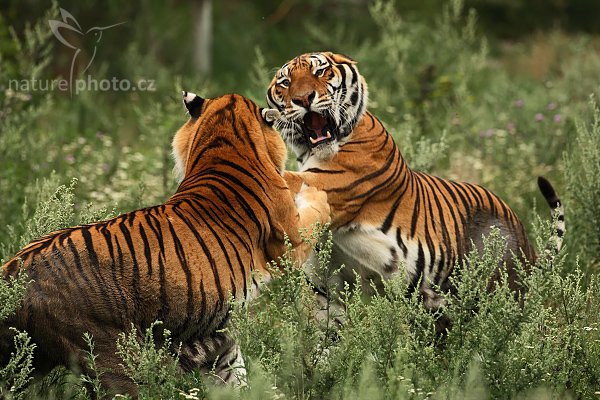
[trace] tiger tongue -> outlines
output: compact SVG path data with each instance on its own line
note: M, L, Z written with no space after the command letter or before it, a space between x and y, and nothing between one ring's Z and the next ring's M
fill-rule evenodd
M305 124L308 128L316 133L318 137L322 135L320 134L327 124L326 118L319 114L314 112L308 112L303 119Z

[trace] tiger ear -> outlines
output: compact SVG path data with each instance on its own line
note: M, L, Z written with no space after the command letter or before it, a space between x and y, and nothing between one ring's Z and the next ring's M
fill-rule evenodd
M269 126L273 126L273 125L276 120L280 118L281 114L280 113L277 109L267 108L260 108L260 112L263 119Z
M199 117L201 113L202 107L204 100L203 98L191 92L183 91L183 101L191 117L195 119Z
M340 64L356 64L357 62L353 59L347 55L329 52L327 52L328 55L335 63Z

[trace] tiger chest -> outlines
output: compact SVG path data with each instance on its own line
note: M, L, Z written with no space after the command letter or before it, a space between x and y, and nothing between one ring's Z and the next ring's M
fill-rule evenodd
M405 271L407 280L411 282L416 281L422 276L424 282L434 282L437 271L432 266L436 264L436 260L432 260L430 251L415 239L411 240L397 228L392 227L386 233L377 227L364 224L353 224L337 229L333 233L333 246L331 260L331 267L338 268L342 263L345 267L342 273L346 275L344 278L351 281L355 271L364 280L372 280L376 282L388 279L398 272Z

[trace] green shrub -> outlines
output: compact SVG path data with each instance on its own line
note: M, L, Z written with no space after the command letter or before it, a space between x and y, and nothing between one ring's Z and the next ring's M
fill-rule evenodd
M29 335L25 332L20 332L15 329L14 344L14 350L9 361L6 366L0 366L0 395L9 399L16 399L27 398L23 390L32 379L31 374L33 371L33 353L36 347L31 341Z
M178 385L181 379L178 373L178 351L174 351L169 330L159 328L162 322L158 321L151 324L142 336L133 326L130 332L121 334L117 341L117 355L124 361L121 365L129 376L140 388L140 398L176 398L179 391ZM155 338L154 331L162 330L162 338ZM162 344L155 345L155 339Z
M583 119L578 122L576 126L577 135L569 151L564 158L566 167L567 194L564 201L567 210L569 234L567 236L567 245L570 252L577 254L582 265L586 265L590 274L598 273L600 269L600 204L598 200L600 196L600 111L594 97L590 101L591 116L589 122Z

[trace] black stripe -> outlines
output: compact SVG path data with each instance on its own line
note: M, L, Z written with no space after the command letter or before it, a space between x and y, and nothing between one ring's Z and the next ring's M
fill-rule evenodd
M470 197L467 191L467 190L463 185L453 181L446 181L448 182L456 189L457 193L463 202L464 204L468 204L467 210L469 215L473 215L473 210L471 209L474 203L477 207L477 202L472 200L471 195Z
M251 239L249 233L246 241L233 227L226 223L226 220L213 213L210 209L206 208L199 202L195 202L195 206L197 207L215 224L219 221L221 227L227 230L230 233L224 236L230 244L234 252L239 265L242 269L243 281L243 290L244 296L248 293L247 282L249 274L246 270L244 263L242 261L237 248L242 245L248 254L252 254L252 249L249 243ZM238 226L243 227L246 232L247 231L242 223L235 218L231 218ZM235 244L231 241L230 237L237 239L237 243ZM212 203L208 198L207 201ZM193 210L194 206L191 206Z
M114 308L111 301L113 296L109 296L106 290L107 286L100 271L100 264L93 243L92 237L89 231L90 227L82 227L81 232L86 249L87 255L90 261L91 267L90 269L96 282L94 289L99 290L101 295L100 298L105 304L105 309L109 310Z
M177 233L167 214L165 214L170 233L171 239L172 239L179 265L184 272L186 278L187 294L186 317L180 326L184 329L187 327L192 317L194 309L194 303L192 283L192 275L187 262L185 251ZM199 234L195 229L191 229L192 232L197 239L199 238ZM200 238L200 243L204 251L206 247ZM215 280L217 287L220 285L218 277ZM209 263L214 264L214 260L209 257ZM207 254L206 250L204 254Z
M399 246L403 252L404 256L405 260L406 259L408 250L407 247L402 239L401 235L401 231L400 227L397 227L396 234L396 240Z
M407 179L413 176L409 173L406 173L402 179L402 181L397 186L392 196L396 196L396 200L395 200L381 227L382 232L387 233L390 228L395 215L400 203L409 187ZM404 189L401 194L396 195L397 192L404 187Z
M235 148L234 144L229 140L221 136L217 136L215 139L201 148L201 151L194 155L194 159L191 165L188 169L190 171L195 171L196 168L201 159L205 159L205 154L211 150L216 149L221 149L222 147L226 147ZM185 178L176 192L180 192L184 188Z
M142 240L144 249L145 263L147 267L147 276L152 276L152 264L153 266L152 254L149 241L144 229L142 222L140 222L138 226L139 228L141 240Z
M117 290L120 301L121 306L121 310L115 310L120 316L122 321L123 321L127 312L127 302L125 296L121 287L121 283L118 279L116 274L116 270L114 248L111 240L112 235L105 225L100 231L105 241L111 265L110 266L113 283L113 287Z
M344 65L347 65L350 70L352 74L351 84L353 85L357 83L358 79L358 73L356 69L356 68L351 65L347 64Z
M230 201L222 191L215 186L211 186L211 190L221 202L220 204L215 202L211 197L197 196L188 200L192 202L198 207L202 206L201 200L211 204L215 209L219 211L219 215L226 215L230 216L232 222L236 224L238 228L246 234L248 243L250 243L254 240L256 235L250 233L246 226L243 222L247 220L243 215L238 212L238 207L233 207L230 205Z
M166 264L164 243L162 231L162 226L160 222L151 212L156 210L149 210L147 217L147 222L155 236L159 247L158 257L160 297L161 309L159 317L160 320L165 321L169 314L170 308L168 300L166 285L165 262Z
M444 243L446 243L446 250L449 256L447 262L453 264L456 260L456 255L460 255L464 254L464 242L462 239L464 236L464 230L467 224L465 216L456 207L456 202L449 201L448 197L443 194L437 183L443 183L445 182L441 179L429 176L432 179L436 179L431 183L436 184L437 191L441 194L440 198L444 201L446 207L450 212L454 226L454 234L452 236L456 241L456 246L453 246L450 235L448 235L444 223L442 229L445 234L444 239ZM436 202L438 203L438 207L442 208L443 206L438 202L438 198L436 197ZM451 264L443 267L452 268ZM460 224L459 226L457 215L460 219ZM451 195L454 200L457 199L452 195Z
M66 242L69 249L73 256L73 261L80 275L84 280L87 286L91 287L89 279L83 268L79 254L78 250L75 246L73 241L71 237L67 237Z
M478 209L479 210L483 209L484 202L483 198L478 191L477 188L472 185L468 183L462 183L463 186L464 184L465 189L469 191L472 197L474 198L477 205Z
M436 251L435 249L434 238L432 238L429 227L429 220L433 224L434 218L433 213L432 202L430 198L430 190L424 190L423 195L423 199L424 207L423 205L424 215L424 232L426 245L430 253L429 273L431 273L433 267L435 263L435 257ZM427 265L424 260L424 274L425 272L425 268ZM443 223L442 225L442 232L445 231ZM425 184L428 181L424 179ZM433 229L435 232L435 226L433 226ZM429 215L426 213L429 212ZM428 207L424 206L427 205Z
M325 190L326 192L330 192L334 193L339 192L345 192L365 182L371 182L375 179L389 171L390 171L390 167L393 163L397 152L397 148L392 147L388 155L386 156L386 160L382 167L375 171L367 175L363 176L359 179L350 183L350 184L339 187Z
M118 226L125 241L128 247L129 253L131 257L132 263L132 287L134 299L134 308L137 315L143 315L140 312L141 303L140 282L139 268L135 249L129 229L121 221ZM120 245L118 249L119 251L121 258L122 256ZM122 263L122 269L124 266Z
M422 279L425 261L424 258L424 254L422 245L420 241L418 241L418 250L417 261L415 267L415 272L411 279L408 289L408 294L412 294L416 288L417 285L420 279Z
M315 168L310 168L301 172L306 173L311 173L328 174L333 175L342 174L346 174L348 170L329 170L313 167Z
M260 222L258 215L254 211L255 207L251 207L247 200L241 195L238 188L231 185L224 179L213 177L210 179L220 184L231 192L246 213L260 229L259 234L259 242L263 242L266 238L266 228L264 224ZM258 196L248 188L244 186L242 186L246 192L250 194L257 202L266 215L262 215L267 218L268 225L271 225L271 216L269 210ZM230 207L234 208L231 204ZM210 186L208 183L206 186Z
M415 236L417 225L418 218L420 210L421 202L420 198L421 198L422 187L421 186L420 181L415 175L413 180L412 178L411 184L414 183L415 188L414 193L415 191L415 203L411 220L411 224L410 237L412 238Z
M489 191L483 188L479 188L481 192L483 192L485 195L488 201L489 205L491 209L491 212L494 217L498 217L498 211L495 204L494 205L494 200Z
M63 255L61 250L65 246L61 246L61 249L58 249L53 254L54 259L58 261L62 266L62 268L66 271L69 276L70 280L76 287L79 294L79 298L84 300L90 309L94 308L88 295L87 287L85 288L78 282L77 277L72 274L72 270ZM71 239L67 237L69 240Z
M208 228L213 235L218 245L221 250L222 254L225 259L230 271L232 277L235 277L235 273L229 254L220 237L220 236L224 236L216 232L211 225L213 224L208 223L204 217L201 213L194 213L188 212L191 218L192 218L198 223L202 226ZM195 231L194 226L188 222L187 218L183 216L181 212L174 208L173 210L186 224L191 230ZM235 285L235 281L231 280L234 298L237 298L237 286ZM213 221L217 223L217 226L220 225L220 221ZM198 221L199 217L202 221ZM182 212L186 212L183 209Z

